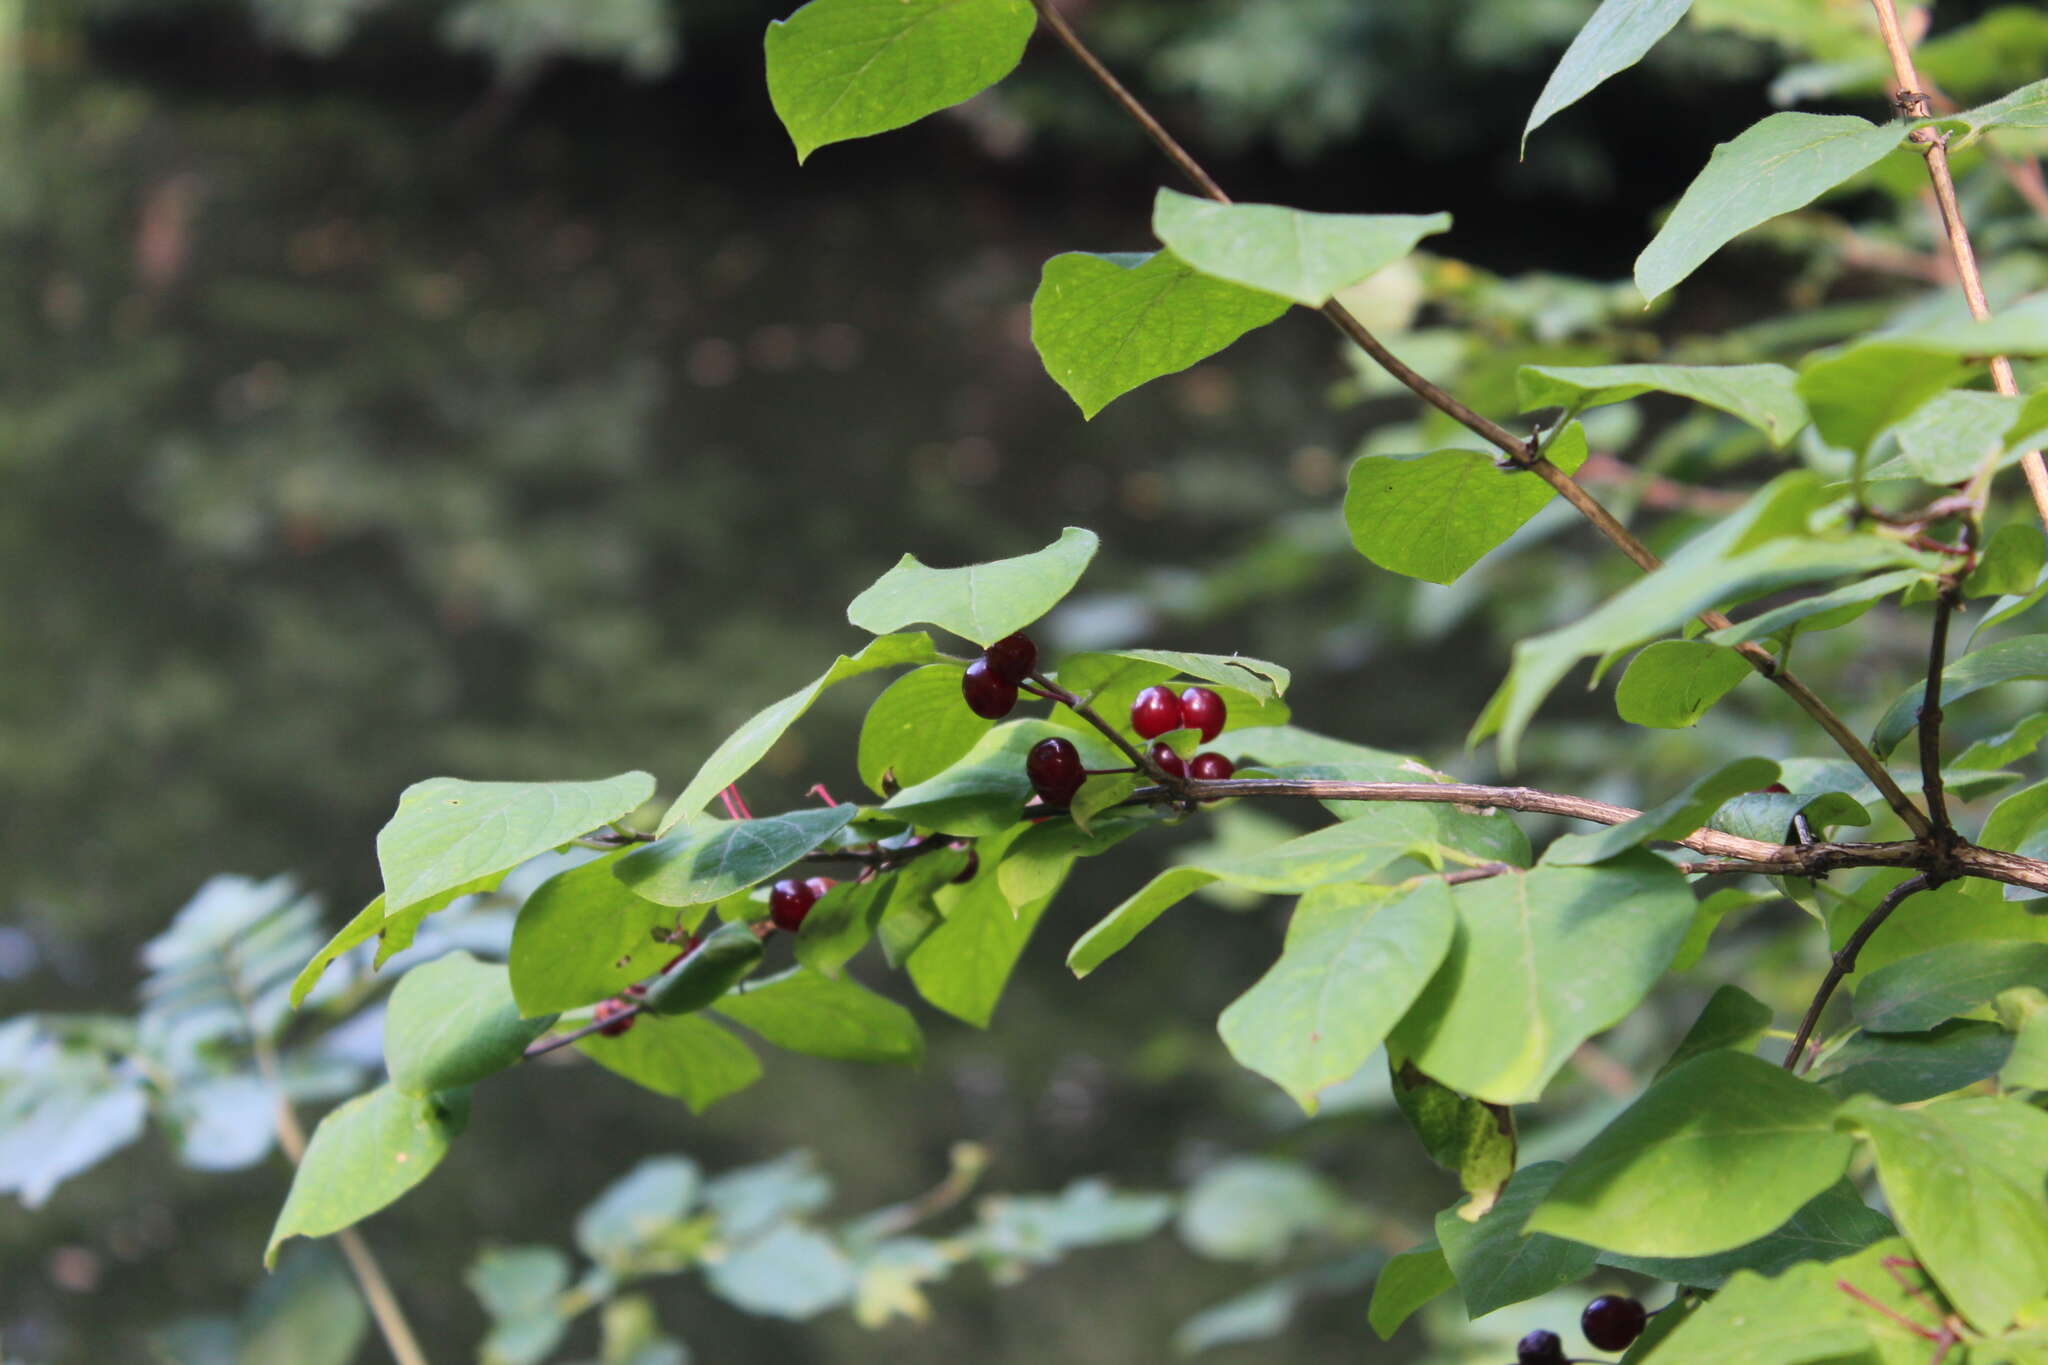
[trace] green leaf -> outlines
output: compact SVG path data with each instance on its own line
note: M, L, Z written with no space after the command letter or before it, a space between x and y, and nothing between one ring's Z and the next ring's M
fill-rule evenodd
M511 989L520 1012L527 1016L578 1008L619 993L628 985L651 976L677 954L677 947L654 936L692 927L693 916L636 895L614 875L615 864L631 850L621 849L572 867L545 881L526 898L517 915L508 957Z
M844 680L883 668L912 664L929 664L936 656L931 640L921 632L882 634L853 656L841 655L826 672L807 686L758 712L719 745L663 816L657 830L664 835L687 818L699 814L718 793L749 771L808 709L824 690Z
M1068 809L1071 820L1083 833L1092 833L1096 817L1113 810L1149 779L1142 779L1135 773L1091 776L1069 802Z
M2013 792L1998 803L1986 819L1976 841L1983 847L2036 856L2048 851L2043 845L2042 830L2048 823L2048 781ZM2001 899L2008 901L2039 899L2039 894L2029 889L1970 879L1962 884L1962 894L1980 902ZM1994 932L1979 921L1980 927L1971 937L2020 939L2031 940L2039 936L2033 932Z
M2035 751L2048 735L2048 714L2037 714L2028 717L2006 732L1973 744L1953 760L1952 766L1959 769L1998 769L2013 763Z
M1036 552L992 562L947 569L931 569L910 553L854 599L847 612L849 622L878 635L913 623L933 624L984 647L1030 625L1068 595L1098 549L1099 539L1092 531L1068 526L1056 542Z
M2048 1161L2048 1114L2011 1100L1944 1101L1913 1110L1895 1109L1866 1096L1844 1102L1840 1121L1861 1131L1872 1144L1885 1197L1917 1257L1955 1307L1980 1331L1998 1332L2010 1324L2019 1310L2048 1291L2048 1205L2042 1201L2043 1163Z
M1748 229L1800 208L1884 158L1900 144L1906 130L1895 124L1875 125L1854 116L1783 112L1771 115L1713 151L1708 165L1687 189L1665 223L1635 264L1635 281L1646 299L1654 300L1689 275L1725 243Z
M1772 1279L1745 1269L1735 1272L1721 1289L1674 1330L1659 1347L1654 1357L1659 1365L1789 1365L1871 1359L1871 1337L1866 1321L1878 1315L1838 1289L1835 1266L1806 1260L1788 1267Z
M1951 883L1913 895L1901 904L1864 946L1858 957L1858 973L1869 974L1885 965L1947 943L1980 938L2026 941L2048 941L2048 916L2031 914L2026 903L2003 900L1998 884L1967 882ZM1828 923L1830 946L1839 947L1885 892L1905 878L1903 872L1879 872L1857 888L1849 899L1829 909ZM2048 797L2048 789L2034 788L2038 796ZM1853 987L1861 977L1852 974L1848 979Z
M1033 901L1014 905L1005 896L995 872L1011 844L1031 825L1020 825L978 844L982 873L965 886L943 888L936 897L946 919L908 957L908 972L921 995L932 1005L977 1027L986 1027L1019 957L1058 885Z
M1222 1012L1218 1031L1237 1062L1273 1080L1312 1115L1318 1109L1318 1093L1354 1074L1368 1061L1438 967L1450 946L1454 919L1447 892L1439 883L1425 882L1404 896L1395 888L1355 884L1326 887L1303 896L1290 923L1281 957L1259 982Z
M329 939L300 972L291 989L290 1002L294 1009L300 1007L331 963L377 935L383 929L385 898L381 893Z
M1769 1027L1773 1017L1771 1008L1732 983L1719 986L1699 1016L1654 1078L1659 1080L1695 1057L1720 1050L1751 1051Z
M1923 1033L1903 1034L1856 1033L1833 1052L1815 1079L1838 1099L1865 1093L1893 1104L1913 1103L1952 1094L1999 1073L2014 1049L2014 1039L1994 1023L1956 1018Z
M464 1277L492 1319L490 1330L478 1350L479 1365L538 1365L550 1356L568 1329L570 1319L559 1310L558 1303L567 1285L571 1267L566 1256L550 1246L494 1247L481 1252Z
M2048 1091L2048 1009L2038 1009L2026 1017L2020 1026L2007 1060L2002 1066L1999 1075L1999 1083L2004 1089L2019 1088L2036 1091Z
M1656 728L1686 728L1696 724L1712 706L1754 671L1746 659L1731 648L1703 640L1671 640L1654 643L1634 657L1617 687L1615 699L1618 716L1629 723Z
M1945 709L1964 696L2007 682L2048 677L2048 635L2032 635L1997 641L1962 656L1943 670L1940 697ZM1881 758L1887 755L1917 727L1917 711L1924 698L1924 684L1916 684L1900 692L1872 732L1872 746Z
M791 865L846 827L858 813L859 807L847 803L747 820L703 821L631 852L612 866L614 876L641 897L672 907L704 905L758 883Z
M1606 861L1646 842L1679 838L1697 829L1731 797L1775 783L1779 775L1778 765L1769 759L1749 758L1736 761L1692 783L1678 793L1625 823L1588 834L1560 836L1545 853L1543 862L1552 866L1582 866Z
M540 783L473 782L437 777L412 785L401 796L396 812L377 837L378 858L384 881L386 919L430 898L502 872L634 811L654 796L654 778L637 770L599 781Z
M1995 127L2028 128L2048 127L2048 80L2041 80L2022 87L1984 105L1938 120L1942 125L1961 124L1970 130L1971 138Z
M119 1065L99 1046L66 1035L57 1016L26 1015L0 1022L0 1193L15 1191L28 1209L40 1208L63 1181L88 1169L141 1136L150 1114L149 1092L125 1062Z
M269 1239L264 1265L274 1268L280 1244L294 1236L324 1237L353 1224L396 1201L433 1171L467 1118L466 1095L413 1095L386 1084L348 1101L325 1116L312 1136Z
M923 855L889 875L863 883L841 884L812 906L796 937L795 956L803 965L833 978L892 917L927 916L934 927L940 918L931 898L935 890L960 874L967 865L968 852L951 848Z
M1494 456L1454 447L1416 456L1365 456L1353 462L1343 510L1355 549L1371 562L1393 572L1435 583L1451 583L1541 511L1552 499L1555 491L1532 472L1502 468ZM1588 455L1584 429L1574 422L1552 439L1545 453L1567 474L1576 471Z
M812 0L788 19L769 24L765 41L768 90L776 112L794 142L800 164L821 145L890 131L970 98L1002 79L1019 61L1037 20L1029 0Z
M1461 1212L1475 1216L1491 1207L1515 1170L1519 1143L1511 1110L1454 1092L1418 1070L1411 1061L1389 1054L1390 1090L1402 1114L1432 1160L1458 1176L1461 1188L1472 1197Z
M1090 419L1113 399L1153 379L1182 370L1228 346L1240 336L1279 317L1289 305L1286 299L1204 275L1166 251L1145 256L1067 252L1048 261L1032 304L1032 338L1047 371Z
M2012 522L1999 528L1981 554L1977 568L1963 581L1965 596L2021 595L2031 590L2048 558L2048 544L2039 528L2026 522Z
M1457 1284L1447 1260L1433 1237L1416 1247L1392 1257L1381 1271L1375 1284L1368 1311L1368 1321L1381 1340L1388 1340L1410 1315Z
M1115 1191L1099 1178L1073 1180L1058 1196L993 1195L981 1203L978 1225L971 1235L976 1250L1000 1266L1054 1264L1069 1250L1142 1239L1159 1230L1173 1215L1175 1200L1159 1194Z
M1296 1237L1332 1229L1344 1212L1343 1200L1326 1181L1298 1161L1240 1156L1220 1163L1203 1172L1186 1194L1177 1228L1183 1240L1201 1255L1216 1260L1274 1261L1282 1257Z
M1523 1226L1565 1168L1558 1162L1544 1162L1521 1168L1508 1183L1497 1204L1475 1221L1466 1221L1455 1208L1436 1214L1435 1232L1471 1318L1477 1318L1496 1309L1533 1298L1581 1278L1596 1264L1596 1249L1539 1233L1526 1233Z
M901 788L926 781L966 755L994 725L962 704L962 669L949 663L922 667L893 681L869 708L859 735L857 764L861 778L876 793L887 795L886 780L892 779Z
M1579 1152L1529 1226L1626 1255L1669 1257L1706 1255L1742 1246L1770 1233L1843 1176L1854 1144L1833 1129L1834 1096L1759 1058L1724 1048L1700 1054L1659 1079Z
M804 1320L847 1302L857 1286L852 1268L841 1248L820 1232L785 1222L758 1238L740 1243L733 1251L707 1267L705 1277L709 1288L742 1310L755 1315Z
M1002 722L981 739L966 756L935 777L902 790L880 807L883 812L921 827L961 837L989 837L1015 826L1032 791L1024 764L1029 749L1048 737L1064 737L1076 744L1085 767L1113 766L1124 757L1093 731L1079 732L1041 718Z
M554 1015L522 1020L503 965L482 963L466 952L456 951L408 971L391 994L384 1025L384 1053L394 1088L417 1096L461 1088L521 1062L525 1047L549 1028Z
M670 1017L690 1014L718 1002L760 967L765 951L759 935L747 923L735 922L722 925L671 969L656 979L642 999L642 1011L654 1017Z
M1807 424L1807 411L1797 392L1795 372L1777 364L1714 366L1636 364L1596 366L1521 366L1516 375L1518 402L1524 412L1557 405L1575 414L1589 408L1625 401L1653 391L1678 395L1730 414L1761 431L1780 449Z
M1725 628L1709 632L1700 638L1714 644L1732 646L1769 637L1824 613L1843 612L1843 619L1815 623L1813 628L1826 629L1838 624L1847 624L1879 600L1912 585L1924 576L1919 570L1904 569L1867 578L1829 592L1811 595L1769 610Z
M752 1050L726 1030L697 1013L669 1018L641 1017L627 1033L614 1037L591 1035L573 1045L603 1067L646 1088L684 1101L693 1113L700 1113L715 1101L755 1083L763 1072Z
M1453 1089L1499 1104L1532 1102L1582 1041L1617 1022L1640 1001L1662 973L1689 929L1695 902L1683 878L1668 865L1646 854L1634 854L1589 868L1538 867L1451 888L1460 923L1447 961L1392 1036L1391 1046L1409 1054L1421 1070ZM1597 974L1584 969L1591 961L1601 964Z
M281 1269L255 1288L240 1318L235 1365L265 1365L286 1360L295 1365L348 1365L356 1359L370 1321L362 1296L342 1258L325 1247L308 1247L283 1260Z
M1152 224L1157 239L1182 261L1204 275L1286 298L1308 307L1321 307L1336 293L1410 254L1422 238L1450 230L1451 215L1365 215L1314 213L1275 205L1222 203L1161 188L1156 196Z
M794 1052L840 1060L920 1065L924 1055L923 1036L909 1011L844 977L837 979L800 967L765 980L721 1000L715 1011L749 1029L773 1045Z
M1557 113L1575 103L1607 79L1639 61L1685 15L1693 0L1604 0L1599 9L1586 21L1549 77L1526 122L1521 142L1525 152L1528 136Z
M1900 453L1866 473L1869 481L1909 477L1941 485L1970 479L1987 457L2005 450L2005 435L2019 409L2019 399L1967 390L1955 390L1935 395L1891 429Z
M1703 1289L1718 1289L1739 1270L1774 1275L1800 1262L1837 1259L1897 1234L1889 1219L1865 1203L1852 1182L1844 1178L1804 1205L1781 1227L1757 1241L1715 1255L1677 1258L1643 1257L1603 1252L1599 1263L1666 1281Z
M1142 678L1141 687L1184 677L1247 693L1265 702L1283 695L1292 680L1290 671L1278 664L1246 656L1203 654L1161 650L1134 649L1102 653L1077 654L1063 660L1056 678L1062 686L1090 701L1108 692L1119 691Z
M1870 1031L1891 1033L1924 1031L1985 1003L2010 986L2048 984L2048 943L1980 940L1950 943L1868 972L1854 994L1855 1017L1862 1026Z
M703 1182L697 1165L684 1156L664 1156L645 1159L612 1183L578 1215L575 1228L576 1246L595 1263L615 1272L629 1269L662 1234L684 1219L695 1205Z

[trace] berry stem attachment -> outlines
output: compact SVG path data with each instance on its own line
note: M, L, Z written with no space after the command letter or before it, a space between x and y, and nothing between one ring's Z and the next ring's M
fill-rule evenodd
M1786 1070L1795 1072L1811 1062L1805 1056L1809 1040L1829 1000L1842 979L1853 970L1861 948L1906 898L1937 885L1934 874L1923 874L1898 883L1857 927L1833 958L1828 971L1814 996L1782 1063Z
M627 1019L637 1018L641 1011L641 1004L635 1003L606 1018L596 1019L567 1033L552 1034L530 1045L524 1050L523 1059L529 1061L572 1044Z
M1186 796L1184 779L1174 777L1163 770L1104 718L1085 700L1062 687L1041 673L1033 673L1030 681L1039 693L1067 707L1101 733L1133 762L1134 769L1166 789L1169 795L1184 800Z

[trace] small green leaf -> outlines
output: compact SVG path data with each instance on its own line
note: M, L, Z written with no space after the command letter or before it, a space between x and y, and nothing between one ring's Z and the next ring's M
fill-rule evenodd
M995 723L979 716L962 703L962 669L949 663L923 667L894 680L871 705L860 730L857 763L861 778L876 793L886 795L885 779L892 779L898 787L909 787L928 780L966 755Z
M1497 1204L1473 1222L1462 1217L1456 1208L1439 1212L1435 1219L1435 1232L1471 1318L1477 1318L1496 1309L1536 1297L1582 1278L1595 1264L1598 1252L1592 1247L1525 1230L1525 1224L1565 1169L1561 1163L1545 1162L1521 1168L1508 1183Z
M656 979L642 999L642 1011L654 1017L672 1017L694 1013L726 997L741 982L757 970L766 952L751 925L736 922L722 925L677 964Z
M2023 594L2031 590L2048 558L2048 546L2039 527L2025 522L2013 522L1999 528L1981 554L1977 568L1964 580L1963 589L1966 596L1974 597Z
M291 1361L292 1365L347 1365L356 1360L370 1321L363 1297L342 1257L329 1248L309 1246L282 1260L280 1270L253 1290L238 1322L238 1350L230 1357L236 1365L265 1365L269 1362ZM164 1365L177 1365L175 1358Z
M762 1067L751 1048L700 1013L666 1018L649 1016L636 1019L630 1031L612 1038L599 1034L580 1039L574 1046L603 1067L648 1089L684 1101L692 1113L699 1113L717 1100L749 1086L761 1077Z
M1696 724L1709 709L1753 671L1745 657L1730 648L1703 640L1673 640L1654 643L1634 657L1617 686L1615 702L1621 720L1652 728L1686 728Z
M2048 1091L2048 1009L2037 1009L2026 1017L2020 1026L2011 1050L1999 1073L1999 1084L2006 1089L2017 1088L2036 1091Z
M1959 769L1984 770L2003 768L2034 752L2048 735L2048 713L2029 716L2004 733L1976 742L1955 758L1952 766Z
M1724 983L1716 991L1654 1079L1660 1079L1694 1057L1721 1050L1751 1051L1771 1024L1773 1016L1770 1007L1739 987Z
M1355 1074L1370 1058L1440 964L1450 945L1455 917L1442 884L1428 880L1404 896L1398 889L1353 883L1305 893L1295 911L1280 958L1259 982L1221 1013L1218 1030L1234 1058L1286 1090L1308 1114L1317 1112L1319 1092Z
M456 951L408 971L391 994L384 1025L384 1053L394 1088L417 1096L462 1088L521 1062L525 1047L549 1028L554 1015L522 1020L510 986L506 967L480 962L467 952Z
M1211 1166L1193 1183L1184 1200L1177 1228L1183 1240L1201 1255L1215 1260L1274 1261L1282 1257L1297 1237L1331 1230L1344 1213L1344 1202L1328 1182L1298 1161L1240 1156Z
M637 896L613 874L617 862L631 850L620 849L558 873L531 892L517 914L508 959L511 988L520 1012L528 1017L590 1005L654 974L680 950L654 936L693 927L696 915Z
M811 0L786 21L771 22L765 38L767 80L773 107L794 142L800 163L820 146L895 129L970 98L1002 79L1019 61L1037 20L1028 0Z
M1639 364L1596 366L1524 366L1516 373L1518 404L1524 412L1552 406L1563 407L1574 414L1593 407L1625 401L1653 391L1674 394L1730 414L1763 432L1780 449L1807 424L1807 414L1796 388L1797 374L1784 366L1772 364L1704 366Z
M1153 216L1154 235L1176 256L1202 274L1319 308L1335 294L1411 253L1421 238L1450 230L1450 215L1365 215L1314 213L1275 205L1220 203L1161 188L1156 197Z
M697 1164L684 1156L662 1156L645 1159L612 1183L577 1216L575 1231L576 1246L592 1261L615 1272L631 1267L651 1242L688 1215L696 1203L703 1183Z
M1092 730L1082 733L1043 719L1004 721L983 737L966 756L932 779L900 791L879 809L922 828L962 837L988 837L1015 826L1032 791L1024 764L1029 749L1048 737L1067 738L1076 745L1085 767L1113 766L1123 756Z
M654 796L654 778L643 772L630 772L602 781L538 783L475 782L439 777L414 784L401 795L397 811L377 836L377 852L384 883L386 918L390 918L431 897L500 873L634 811Z
M1660 860L1640 852L1587 868L1537 867L1451 888L1460 926L1445 964L1396 1030L1389 1045L1408 1054L1422 1071L1455 1090L1499 1104L1533 1102L1582 1041L1619 1021L1639 1002L1663 972L1690 927L1695 901L1681 875Z
M1402 1114L1432 1160L1458 1176L1461 1188L1471 1197L1462 1212L1475 1214L1491 1207L1516 1169L1518 1139L1511 1109L1455 1093L1418 1070L1412 1062L1389 1053L1390 1089Z
M1136 773L1091 776L1069 802L1068 811L1073 822L1083 833L1092 833L1095 818L1116 808L1149 779L1143 779Z
M811 907L796 937L795 955L801 964L833 978L841 974L844 967L890 919L913 915L928 915L933 926L940 920L931 898L937 888L951 881L966 867L969 855L965 850L949 848L923 855L889 875L864 882L842 883Z
M836 979L801 967L754 984L744 991L726 996L716 1005L716 1012L748 1028L772 1045L791 1051L839 1060L919 1065L924 1057L924 1040L910 1012L844 977Z
M2048 986L2048 943L1975 939L1944 945L1866 973L1854 994L1855 1017L1867 1030L1889 1033L1925 1031L1986 1002L2010 987L2023 985Z
M848 1301L857 1286L852 1267L837 1244L818 1231L785 1222L758 1238L740 1243L729 1253L706 1268L707 1287L748 1314L797 1320L808 1319Z
M2019 409L2019 399L1967 390L1954 390L1934 396L1890 430L1900 449L1896 456L1869 470L1865 477L1873 481L1897 478L1914 478L1943 485L1969 479L1988 456L1999 455L2005 448L2005 435Z
M294 1236L323 1237L349 1226L396 1201L433 1171L467 1118L467 1095L413 1095L386 1084L350 1100L325 1116L312 1136L274 1227L265 1254L265 1266L274 1268L280 1244Z
M1698 828L1731 797L1772 784L1779 778L1778 764L1765 758L1740 759L1694 782L1670 798L1622 824L1588 834L1560 836L1545 853L1543 861L1550 866L1581 866L1602 862L1647 842L1680 838Z
M1032 339L1048 372L1090 419L1114 398L1153 379L1185 369L1280 316L1289 306L1287 299L1209 277L1164 250L1149 256L1066 253L1048 260L1032 304Z
M1834 1129L1834 1097L1758 1057L1719 1048L1703 1053L1658 1080L1579 1152L1530 1221L1530 1227L1624 1254L1660 1257L1697 1256L1730 1250L1766 1236L1843 1176L1853 1145Z
M2002 683L2048 677L2048 634L2017 637L1992 643L1962 656L1943 669L1940 698L1945 709L1961 698ZM1917 711L1924 698L1924 684L1916 684L1900 692L1872 732L1872 746L1881 758L1887 755L1918 726Z
M1734 646L1769 637L1811 620L1811 629L1826 629L1849 623L1876 602L1923 579L1922 572L1909 569L1880 574L1825 593L1814 594L1763 612L1723 629L1709 632L1701 638L1716 645ZM1822 622L1811 619L1828 613L1841 613Z
M1099 538L1087 529L1068 527L1054 544L1029 554L987 563L947 569L930 569L910 553L852 601L846 614L853 625L879 635L916 623L934 624L983 648L1035 622L1069 593L1097 551Z
M1660 1365L1805 1365L1809 1363L1873 1359L1871 1336L1865 1322L1879 1316L1838 1289L1834 1266L1805 1260L1792 1265L1771 1279L1745 1269L1730 1275L1723 1288L1687 1318L1660 1345L1654 1357ZM1905 1249L1895 1242L1877 1244Z
M1011 845L1031 825L1019 824L1004 833L978 843L982 872L968 885L943 887L936 898L945 918L908 956L908 972L922 997L934 1006L977 1027L986 1027L1018 960L1057 885L1035 900L1014 906L1005 896L995 872Z
M1899 145L1906 131L1898 124L1875 125L1854 116L1782 112L1769 116L1714 151L1707 166L1688 188L1659 232L1635 263L1635 281L1645 298L1653 300L1683 280L1730 239L1775 217L1798 209L1884 158Z
M1575 103L1607 79L1638 62L1685 15L1693 0L1604 0L1599 9L1585 22L1549 78L1526 122L1522 138L1524 152L1529 135L1557 113Z
M2014 1039L1994 1023L1956 1018L1921 1033L1904 1034L1856 1033L1828 1056L1825 1066L1815 1077L1822 1088L1839 1098L1865 1093L1892 1104L1908 1104L1950 1095L1999 1073L2014 1049Z
M1364 456L1352 464L1343 512L1356 550L1371 562L1393 572L1435 583L1452 583L1549 504L1555 491L1531 471L1503 469L1494 456L1456 447L1418 456ZM1575 472L1588 456L1584 430L1574 422L1551 440L1545 454L1566 473Z
M2039 80L1988 103L1938 121L1943 124L1960 123L1969 129L1972 138L1992 128L2005 127L2028 129L2048 127L2048 80Z
M860 809L849 803L747 820L703 821L631 852L612 866L613 874L641 897L667 906L684 907L707 904L775 875L848 826Z
M1456 1282L1444 1253L1433 1239L1392 1257L1381 1271L1375 1284L1368 1311L1368 1321L1381 1340L1388 1340L1407 1318L1424 1305L1455 1286Z
M1797 1211L1783 1226L1755 1242L1711 1256L1672 1258L1630 1256L1617 1253L1602 1253L1600 1263L1678 1284L1705 1289L1717 1289L1739 1270L1774 1275L1800 1262L1837 1259L1897 1234L1889 1219L1865 1203L1852 1182L1846 1179L1837 1182Z
M331 937L301 971L292 986L290 1002L294 1009L300 1007L331 963L374 937L383 928L385 897L381 893Z

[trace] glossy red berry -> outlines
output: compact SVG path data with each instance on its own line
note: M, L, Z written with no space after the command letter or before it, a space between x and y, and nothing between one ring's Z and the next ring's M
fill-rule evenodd
M1229 758L1214 752L1204 752L1195 756L1188 764L1187 774L1190 778L1203 781L1219 781L1229 779L1234 773L1234 766Z
M1184 760L1166 743L1155 743L1150 750L1150 758L1154 765L1171 777L1179 778L1186 776L1186 766Z
M823 876L818 876L806 879L804 886L812 893L813 903L822 899L836 884L836 880Z
M772 885L769 900L770 918L776 927L787 932L796 932L819 896L808 883L795 879L782 879Z
M1027 635L1016 633L997 641L986 648L983 657L990 670L1000 679L1014 687L1029 677L1036 667L1038 653L1036 645Z
M1517 1365L1565 1365L1561 1341L1557 1333L1542 1328L1528 1333L1519 1342L1516 1349Z
M1641 1335L1647 1320L1647 1313L1641 1302L1631 1297L1615 1295L1602 1295L1590 1301L1582 1312L1581 1329L1588 1342L1601 1350L1620 1351L1626 1349Z
M1078 750L1072 742L1063 738L1048 738L1033 746L1027 755L1026 773L1035 791L1046 804L1060 806L1067 804L1085 781L1085 775Z
M1183 726L1181 703L1168 687L1155 685L1140 692L1134 700L1131 709L1131 725L1140 738L1151 739Z
M1199 729L1203 743L1211 742L1222 732L1227 716L1227 705L1215 691L1201 687L1189 687L1178 698L1182 726Z
M963 696L970 710L984 719L998 720L1008 715L1018 700L1018 690L1016 684L1003 680L984 658L975 660L964 670L962 682Z
M600 1001L596 1007L594 1017L595 1021L603 1025L598 1031L602 1036L615 1037L623 1035L633 1026L637 1019L637 1014L625 1014L630 1007L625 1000L615 997Z

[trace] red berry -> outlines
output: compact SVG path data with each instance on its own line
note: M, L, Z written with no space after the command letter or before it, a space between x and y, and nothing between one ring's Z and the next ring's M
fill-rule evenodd
M1186 765L1182 758L1168 745L1162 742L1151 745L1150 756L1152 763L1171 777L1178 778L1186 776Z
M1565 1365L1560 1338L1555 1332L1543 1329L1528 1332L1518 1343L1516 1353L1518 1365Z
M1602 1295L1589 1302L1582 1313L1581 1323L1582 1331L1589 1343L1602 1350L1618 1351L1625 1350L1641 1335L1648 1316L1643 1305L1634 1298L1617 1295Z
M596 1021L603 1025L598 1031L602 1036L615 1037L623 1035L633 1026L637 1019L637 1014L627 1014L623 1017L618 1017L631 1007L622 999L615 997L600 1001L596 1007L594 1017Z
M1142 690L1133 701L1131 712L1132 727L1141 738L1151 739L1183 726L1182 704L1167 687L1156 685Z
M1018 689L1014 683L1006 681L998 675L987 659L976 659L964 670L962 682L963 695L970 710L984 719L998 720L1008 715L1018 700Z
M1228 758L1215 752L1204 752L1195 756L1188 764L1188 776L1196 780L1207 781L1219 781L1228 779L1234 774L1234 766Z
M781 879L772 886L769 901L770 917L775 926L787 932L796 932L817 899L817 894L808 883L794 879Z
M1026 772L1035 791L1046 804L1060 806L1067 804L1085 781L1085 775L1077 747L1065 738L1048 738L1033 746L1027 755Z
M1014 687L1029 677L1036 667L1037 647L1027 635L1016 633L999 640L985 649L983 658L989 668L998 678Z
M1767 786L1757 790L1759 794L1789 794L1790 790L1783 782L1773 782Z
M1227 715L1227 706L1221 697L1209 688L1189 687L1178 698L1182 726L1199 729L1203 743L1211 742L1222 732Z
M836 880L823 876L818 876L806 879L804 885L812 893L813 903L822 899L836 884Z

